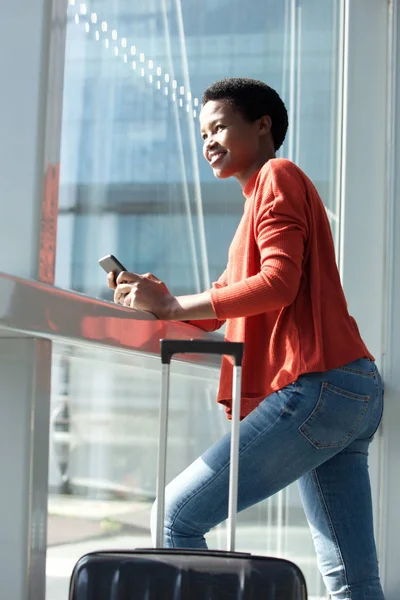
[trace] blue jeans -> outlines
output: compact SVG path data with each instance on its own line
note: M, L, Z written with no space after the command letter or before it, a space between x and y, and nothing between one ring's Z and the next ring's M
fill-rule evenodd
M375 363L367 359L361 359L327 372L303 375L295 382L268 397L240 423L238 511L243 510L267 498L297 480L305 513L310 526L318 558L319 568L331 596L336 600L383 600L374 538L371 494L368 467L368 448L381 420L383 407L383 384ZM209 530L227 518L228 502L230 434L226 434L166 487L165 539L167 547L190 548L207 548L204 536ZM152 520L154 532L154 509Z

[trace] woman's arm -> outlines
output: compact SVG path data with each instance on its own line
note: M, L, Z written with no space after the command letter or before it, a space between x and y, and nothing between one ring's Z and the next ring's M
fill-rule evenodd
M140 275L123 271L116 279L112 273L108 274L108 286L114 290L114 301L128 307L150 312L162 320L168 320L185 321L209 331L215 330L222 326L223 322L217 319L211 303L211 290L199 294L187 295L178 297L171 295L164 283L152 274ZM216 289L226 285L225 272L214 285Z
M208 319L194 319L184 320L188 323L200 328L201 329L208 332L215 331L221 328L225 322L225 320L216 319L214 314L214 318ZM225 270L218 280L212 284L212 289L220 289L227 286L227 279L226 270Z
M302 275L306 243L308 236L307 198L304 186L297 176L287 176L286 169L275 169L270 178L266 178L261 182L255 202L254 217L254 231L260 255L259 273L220 289L212 289L211 300L217 318L223 319L252 316L269 311L281 309L292 304L297 295Z
M265 180L260 187L254 218L254 228L260 256L260 266L257 274L228 285L224 274L211 290L200 294L176 297L171 295L161 281L130 273L122 273L118 276L114 299L125 306L150 312L164 320L195 321L211 321L213 326L230 318L248 317L273 310L278 310L291 304L295 300L301 280L306 239L308 235L305 191L294 178L280 176L280 172L275 174L273 182ZM235 261L244 260L244 256L236 256Z

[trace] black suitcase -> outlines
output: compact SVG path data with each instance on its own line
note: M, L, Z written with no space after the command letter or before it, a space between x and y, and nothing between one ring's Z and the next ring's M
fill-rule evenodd
M307 600L306 584L301 571L295 564L285 560L234 552L236 524L240 409L241 368L244 345L240 343L198 340L161 340L162 373L159 450L158 455L156 549L139 549L131 551L103 551L86 554L75 564L70 583L69 600L273 600ZM165 485L169 392L170 363L172 356L178 353L210 353L233 356L235 360L233 390L228 532L228 552L199 550L163 549L164 491Z

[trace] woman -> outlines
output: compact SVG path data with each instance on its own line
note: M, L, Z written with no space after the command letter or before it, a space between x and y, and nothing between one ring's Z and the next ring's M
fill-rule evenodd
M263 82L237 78L218 81L204 92L200 121L205 157L217 178L236 177L245 197L244 212L230 248L227 269L211 289L201 294L173 297L163 283L151 274L121 273L116 281L112 272L108 277L109 286L115 290L115 301L129 307L149 311L161 319L189 321L210 332L227 322L226 339L245 342L243 373L239 463L238 510L242 510L266 498L297 480L318 557L319 568L332 598L339 600L383 600L371 517L372 507L368 467L368 448L379 425L383 408L383 385L375 362L362 340L354 319L349 315L335 260L334 244L324 206L312 182L294 163L274 156L284 140L288 125L287 111L278 94ZM205 533L227 518L230 434L215 444L166 487L165 540L169 547L206 548ZM229 358L223 359L218 398L230 417L232 364Z

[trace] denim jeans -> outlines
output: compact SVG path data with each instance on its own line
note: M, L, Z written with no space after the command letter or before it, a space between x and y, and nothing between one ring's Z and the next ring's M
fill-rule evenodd
M367 359L359 359L342 367L327 372L307 374L285 388L268 396L240 423L238 508L239 512L265 499L297 480L305 513L312 533L320 571L331 596L336 600L383 600L374 538L371 494L368 467L368 447L381 421L383 406L383 384L375 363ZM207 548L204 535L212 528L227 518L228 503L230 436L226 434L166 487L165 539L167 547L188 548ZM154 536L154 508L152 526Z

